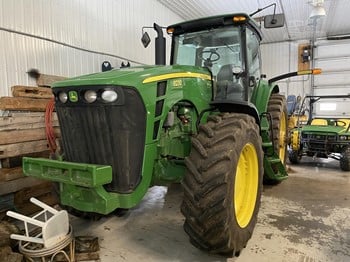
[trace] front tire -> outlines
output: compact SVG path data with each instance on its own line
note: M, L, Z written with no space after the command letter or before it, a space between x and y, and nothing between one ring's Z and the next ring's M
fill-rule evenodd
M350 147L347 147L345 151L343 153L340 160L340 166L341 170L346 171L350 171Z
M192 139L192 148L190 156L186 158L187 171L182 182L184 190L184 198L181 207L181 211L185 217L184 229L189 236L192 244L200 249L215 253L229 256L238 255L246 245L251 236L256 223L258 210L260 205L261 192L262 188L263 162L262 144L258 126L253 117L245 114L226 113L225 114L209 117L205 125L200 126L198 135Z
M299 156L299 152L295 150L289 150L288 155L289 160L291 164L299 164L302 157L301 156L300 154Z

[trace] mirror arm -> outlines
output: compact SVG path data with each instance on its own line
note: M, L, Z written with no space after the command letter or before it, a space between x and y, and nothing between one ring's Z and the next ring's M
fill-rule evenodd
M272 6L274 6L273 21L274 19L276 8L276 3L272 3L274 4L271 4L262 8L258 8L258 10L248 15L250 16L251 16L251 17L260 12Z
M143 26L142 29L142 35L144 33L144 29L153 29L154 27L147 26Z
M153 27L145 26L142 27L142 36L141 40L145 48L149 45L150 41L150 38L147 32L144 32L145 29L153 28L156 32L157 33L157 37L155 39L155 64L158 65L165 65L166 63L166 56L165 58L166 52L166 40L164 36L163 35L163 29L166 27L162 27L155 23L154 22Z

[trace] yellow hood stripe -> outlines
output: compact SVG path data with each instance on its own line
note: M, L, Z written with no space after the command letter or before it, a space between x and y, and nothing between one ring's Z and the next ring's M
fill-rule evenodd
M143 80L143 83L148 83L152 82L161 81L174 78L200 78L206 80L211 80L211 76L209 75L198 73L186 72L182 72L180 73L172 73L156 76L150 77Z

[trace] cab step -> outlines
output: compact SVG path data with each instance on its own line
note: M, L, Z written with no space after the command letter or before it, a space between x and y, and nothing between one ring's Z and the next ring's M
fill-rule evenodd
M287 178L288 176L285 167L279 158L275 153L273 156L266 156L265 154L264 161L264 168L265 172L264 175L268 180L277 181L275 182L281 181Z

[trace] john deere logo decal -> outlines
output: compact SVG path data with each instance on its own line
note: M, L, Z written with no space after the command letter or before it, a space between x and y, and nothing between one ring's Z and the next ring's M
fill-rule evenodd
M69 100L72 102L77 102L78 100L78 95L76 91L69 91Z

